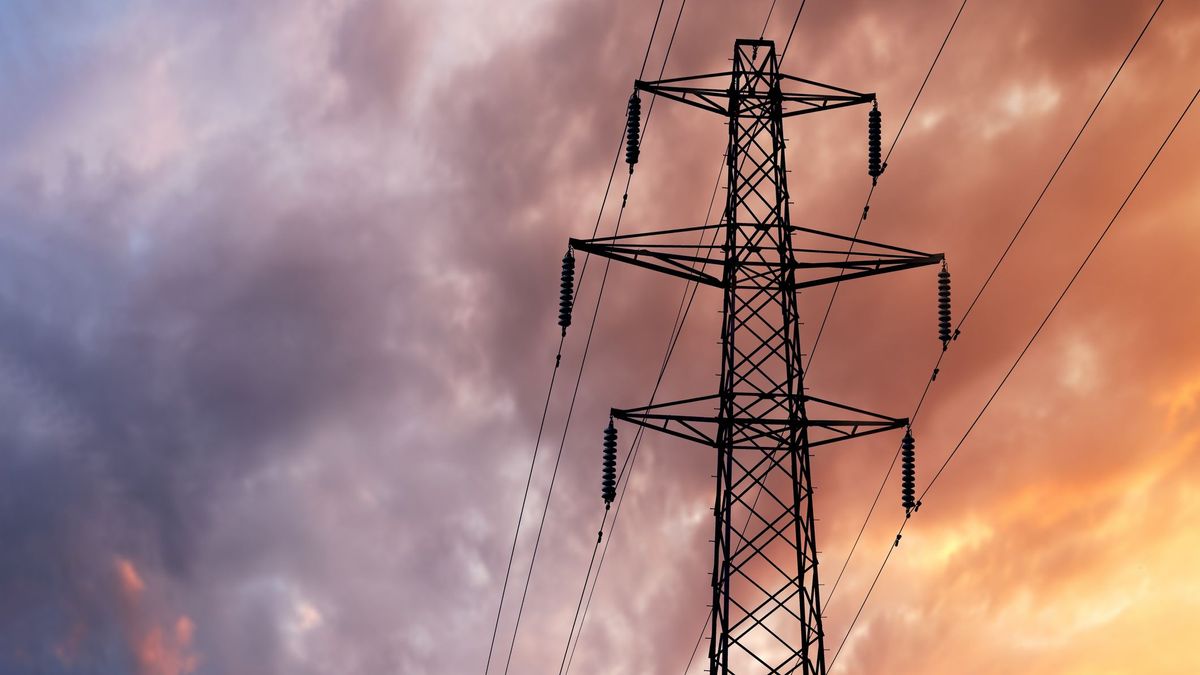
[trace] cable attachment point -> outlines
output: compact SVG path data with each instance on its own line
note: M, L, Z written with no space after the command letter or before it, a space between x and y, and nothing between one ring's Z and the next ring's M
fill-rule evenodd
M877 102L873 102L872 108L869 113L868 134L868 172L872 179L872 185L877 184L877 180L884 170L881 164L881 114L878 109Z
M938 301L939 335L944 351L948 348L948 343L952 340L951 324L951 294L950 275L944 260L938 275Z
M562 330L562 335L565 336L566 330L571 324L573 300L573 292L575 261L572 251L569 247L562 260L562 270L560 288L560 303L558 324Z
M640 149L640 140L639 136L640 130L641 104L636 89L630 96L627 107L626 142L626 161L631 172L638 161Z
M902 504L908 517L916 507L915 496L915 444L911 432L911 428L907 428L902 443Z
M617 431L613 424L611 416L608 425L604 431L603 451L602 498L608 507L616 497L616 461Z

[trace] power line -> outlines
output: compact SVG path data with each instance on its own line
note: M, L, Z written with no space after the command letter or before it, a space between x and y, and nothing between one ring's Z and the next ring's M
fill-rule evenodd
M968 0L963 0L903 120L883 160L883 166L885 167L907 124L964 10ZM885 473L865 519L845 560L824 602L827 608L858 546L886 485L887 479L899 458L901 450L899 445ZM807 372L810 368L840 286L840 282L835 284L823 316L809 356ZM943 349L934 367L934 373L927 382L916 409L910 417L910 424L914 422L935 377L945 352ZM875 186L874 182L868 193L861 216L856 227L854 237L857 238L867 214ZM853 248L853 241L847 251L846 258L848 260Z
M1089 114L1084 123L1066 151L1027 214L1004 250L976 295L972 300L959 321L960 327L971 312L991 281L1018 238L1055 178L1089 124L1144 35L1163 4L1164 0L1160 0L1107 85L1099 99Z
M552 495L564 449L593 333L606 283L611 260L606 260L600 288L591 320L586 341L560 441L534 545L526 580L516 618L505 669L506 675L509 669L529 588ZM669 41L664 54L659 74L660 79L665 71L687 0L682 0ZM613 237L619 233L622 219L627 205L629 188L632 180L633 172L631 164L614 229ZM648 129L655 103L653 98L649 104L642 132L643 142ZM646 63L645 59L638 79L643 78ZM665 0L658 6L660 15ZM656 16L655 29L659 23Z
M974 297L967 310L959 320L954 332L957 335L971 310L984 292L1015 242L1023 230L1103 102L1164 2L1160 0L1118 67L1104 90L1067 149L990 273ZM900 448L898 447L890 465L883 475L880 486L844 563L830 591L826 602L830 601L853 556L877 505L883 490L900 454ZM946 353L944 349L939 355L919 400L910 419L914 424Z
M622 482L622 488L613 513L613 521L608 533L609 537L605 542L596 570L595 580L591 586L579 625L579 632L574 646L570 648L570 654L563 675L569 672L569 668L579 641L594 592L619 515L627 487L632 478L632 473L641 444L643 430L640 426L635 433L630 452L626 456L617 482ZM648 405L652 405L693 303L699 284L685 283L681 300L655 384L650 395ZM715 199L720 183L721 171L719 171L706 216L705 223L710 220ZM715 241L718 231L714 231L710 245ZM702 234L697 249L704 243ZM586 577L583 590L587 589ZM606 508L605 518L608 512Z
M548 410L561 360L562 349L565 339L565 330L559 342L537 434L513 539L492 634L489 645L488 659L485 665L485 675L489 670L511 573L517 545L533 477ZM593 231L593 238L597 232L607 203L620 158L624 136L624 128L618 140L617 148ZM665 1L661 0L658 9L639 72L639 79L644 73ZM572 302L577 298L587 269L588 255L584 260L581 269L579 279Z
M947 466L957 453L999 393L1057 309L1136 191L1200 94L1200 89L1197 89L1145 167L1071 277L1068 282L1017 357L970 425L924 490L921 494L921 500L928 494ZM844 637L830 665L832 667L847 641L896 545L908 520L907 518L897 532L897 538L889 550Z
M772 0L770 7L763 24L759 39L761 40L764 38L766 30L776 4L777 0Z
M534 471L547 416L548 409L554 388L557 373L561 363L562 348L565 340L565 331L560 339L539 425L531 461L509 557L492 634L487 664L485 666L485 675L490 668L490 664L511 572L516 549L531 486ZM599 226L619 161L622 143L618 142L618 148L597 219L594 231L598 231ZM588 257L585 257L573 300L578 297L586 269Z
M610 267L611 260L606 260L601 282L583 351L564 425L559 448L557 452L535 540L530 563L517 614L504 673L508 673L532 576L534 570L546 519L565 445L592 338ZM631 170L626 179L624 193L614 229L614 236L619 233L622 219L627 205L628 193L633 174ZM643 135L648 126L653 107L653 99L647 111L646 123L643 128Z
M883 475L880 485L852 546L829 592L824 601L824 607L828 607L853 556L886 486L887 480L900 456L902 446L898 446L889 466ZM946 352L941 351L933 369L933 373L927 381L918 402L909 418L910 426L914 425L933 382Z
M1017 359L1007 372L998 387L989 398L964 435L940 467L922 493L922 497L927 494L943 472L994 399L1057 308L1109 231L1124 208L1166 145L1200 93L1200 88L1191 99L1130 190L1115 213L1068 282L1066 286L1019 355Z
M802 0L796 14L783 50L780 55L779 61L782 62L790 46L791 41L799 20L801 14L806 4L806 0Z
M560 673L564 672L564 669L568 667L568 653L571 649L571 642L575 632L576 625L580 620L580 615L584 597L596 558L597 552L603 536L603 529L608 516L608 507L606 506L597 534L597 539L594 545L582 588L575 612L573 616L571 628L568 634L567 643L564 649L563 657L560 663ZM672 30L660 69L659 78L663 76L675 40L682 16L687 4L687 0L682 0ZM656 394L666 368L667 362L674 347L674 342L677 338L676 329L673 325L672 331L673 337L662 364L659 375L650 398ZM646 127L647 129L654 102L653 99L647 112ZM680 331L683 323L679 323L680 314L677 310L676 322ZM681 300L680 312L684 309ZM606 274L609 261L606 261ZM621 506L618 502L618 511ZM617 517L614 513L614 522ZM624 466L621 473L624 474ZM579 628L582 630L582 623ZM631 454L635 451L631 449ZM601 566L603 561L601 556Z
M886 170L887 163L903 132L950 38L968 1L963 0L908 110L883 160L882 166ZM835 284L814 340L805 369L806 373L810 370L825 327L841 284L839 280ZM861 214L855 229L851 244L847 249L846 261L854 250L854 244L866 219L871 199L877 185L873 182L867 197Z

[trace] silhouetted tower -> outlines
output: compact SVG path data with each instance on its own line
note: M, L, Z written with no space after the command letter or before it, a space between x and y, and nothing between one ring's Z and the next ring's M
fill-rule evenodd
M635 90L683 102L728 117L727 198L722 223L570 242L573 248L724 289L720 389L713 395L631 409L612 409L612 417L715 447L717 453L710 673L798 673L822 675L826 673L810 463L811 448L908 426L907 421L809 396L804 388L796 294L803 288L939 263L944 257L791 225L785 164L783 118L873 102L876 97L781 74L773 41L740 40L735 43L732 72L635 83ZM869 116L871 151L868 172L874 180L882 171L878 158L879 116L874 107ZM629 105L630 165L637 161L636 135L640 103ZM695 238L717 229L724 241L696 249ZM605 482L604 497L610 502L615 491ZM856 250L848 256L844 248L854 240ZM615 448L615 430L604 441Z

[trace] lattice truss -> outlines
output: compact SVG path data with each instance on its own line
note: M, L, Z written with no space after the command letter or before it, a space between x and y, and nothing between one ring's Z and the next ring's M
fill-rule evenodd
M727 198L722 223L570 242L573 248L723 289L722 364L718 394L638 408L612 410L613 417L714 447L717 451L712 613L709 659L711 673L826 673L810 461L811 448L907 426L907 419L889 417L808 395L804 390L796 293L802 288L939 263L944 257L791 225L784 151L784 117L873 102L875 97L781 74L772 41L740 40L735 43L733 71L635 84L638 90L687 103L728 117ZM696 233L717 228L723 242L696 248Z

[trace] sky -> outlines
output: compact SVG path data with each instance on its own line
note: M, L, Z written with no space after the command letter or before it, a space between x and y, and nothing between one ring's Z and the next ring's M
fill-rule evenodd
M7 0L0 10L0 674L482 674L556 351L559 262L569 238L613 231L622 182L596 218L659 3L636 1L181 0ZM1191 111L1027 354L911 519L831 672L1091 675L1200 673L1194 639L1200 629L1200 264L1199 120ZM1154 1L969 0L873 195L861 236L948 256L958 316L988 274L1154 9ZM924 489L1020 352L1200 84L1200 5L1167 0L946 355L916 425L918 490ZM589 340L603 265L593 260L585 273L542 436L490 670L530 674L558 669L601 518L600 440L608 409L646 404L684 288L683 281L612 265ZM687 664L708 609L713 451L647 434L632 468L570 673L702 673L704 655ZM899 416L910 414L937 358L935 274L928 268L843 285L805 381L814 394ZM888 148L959 6L958 1L807 1L782 67L792 74L878 95ZM726 136L717 116L664 101L648 122L621 229L630 233L704 223ZM793 223L852 234L867 195L865 113L860 107L787 121ZM881 436L818 452L813 462L823 581L842 568L898 441ZM646 78L724 70L736 37L758 37L772 2L688 1L664 65L679 3L667 0L647 59ZM828 645L838 649L903 517L894 473L825 612ZM700 290L664 377L659 401L715 391L719 296ZM828 287L801 293L802 340L810 346L830 293ZM764 37L784 42L800 3L777 0Z

